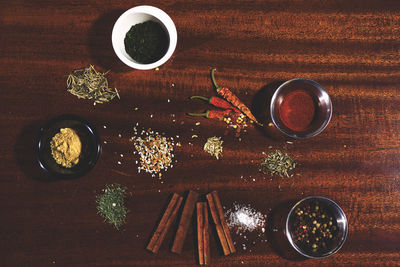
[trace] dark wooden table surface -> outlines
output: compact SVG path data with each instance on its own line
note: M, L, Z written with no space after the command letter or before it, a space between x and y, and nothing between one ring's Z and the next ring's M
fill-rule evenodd
M216 189L226 209L232 208L234 203L247 204L268 216L267 233L259 237L250 232L248 238L233 234L238 252L230 256L222 256L215 236L211 236L212 264L218 266L305 266L400 266L400 260L400 93L400 1L363 0L307 1L257 1L105 1L31 1L17 0L0 2L1 53L0 148L0 266L184 266L196 264L195 239L191 228L181 256L169 252L173 235L170 231L158 254L154 255L145 250L153 229L173 191L182 194L191 189L203 194ZM312 78L326 88L333 102L333 117L327 129L317 137L288 144L284 138L253 127L238 140L223 122L188 118L185 112L207 110L207 104L187 99L192 95L214 95L208 72L216 66L219 83L231 88L244 102L255 109L263 100L264 93L275 89L283 81L296 77ZM293 256L281 246L278 239L284 234L275 219L286 203L311 195L319 195L333 199L344 209L349 222L349 233L345 244L337 254L322 260L303 260ZM73 180L54 180L39 171L35 160L34 141L40 127L51 118L66 113L73 113L88 119L97 129L103 143L101 157L94 169L86 176ZM142 4L157 6L167 12L176 24L178 35L178 45L172 58L158 70L141 71L129 69L117 59L111 45L111 30L116 19L127 9ZM163 176L161 181L143 173L138 174L133 144L129 140L136 122L142 127L165 132L167 136L178 136L183 146L175 150L177 162ZM102 71L111 70L108 76L111 86L120 89L121 99L95 107L91 101L78 99L66 91L66 76L71 70L85 67L90 64ZM125 226L119 232L106 224L96 212L95 197L106 184L116 182L127 186L129 192L126 202L130 212ZM286 150L300 162L294 179L270 177L259 172L258 164L269 146ZM219 161L202 151L207 137L223 136L225 151Z

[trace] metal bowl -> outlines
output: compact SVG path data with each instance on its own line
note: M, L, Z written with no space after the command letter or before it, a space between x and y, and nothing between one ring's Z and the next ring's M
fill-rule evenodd
M332 255L338 251L341 248L345 241L348 233L348 223L345 214L341 208L333 201L327 198L319 196L311 196L303 199L296 203L289 212L286 221L286 236L289 242L294 249L299 253L304 256L308 258L324 258ZM316 253L311 252L306 250L297 244L295 238L295 234L292 232L291 227L295 218L295 211L298 207L302 207L309 203L314 201L318 201L320 205L324 207L333 217L336 221L338 230L331 243L324 251Z
M60 178L76 178L84 175L90 171L95 165L99 157L101 149L100 138L92 125L84 119L75 115L62 115L52 119L46 125L40 129L37 144L37 159L40 167L53 176ZM50 142L54 135L58 133L61 128L71 128L75 130L81 140L82 146L82 152L79 158L79 162L71 168L66 168L58 164L54 159L51 153Z
M332 115L332 104L329 95L321 85L312 80L303 78L296 78L285 82L279 86L272 97L270 105L270 112L273 123L281 132L290 137L300 139L310 138L319 134L327 127ZM279 108L286 96L296 90L301 90L307 92L312 98L316 106L314 118L305 130L299 131L295 131L286 126L281 119Z

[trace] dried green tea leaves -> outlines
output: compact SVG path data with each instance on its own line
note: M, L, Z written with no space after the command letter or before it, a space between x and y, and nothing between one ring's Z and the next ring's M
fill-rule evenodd
M108 102L116 96L120 98L117 88L112 89L108 87L108 82L105 75L109 72L103 73L96 71L93 65L88 66L90 67L84 69L74 70L69 75L67 79L67 91L79 98L90 99L94 100L94 104Z
M107 185L105 189L103 189L103 194L97 195L96 199L98 214L102 216L104 220L114 226L118 230L120 226L125 223L126 217L128 210L125 206L124 200L125 194L127 188L116 183Z
M204 151L205 151L212 155L216 157L217 161L218 160L223 151L223 147L222 146L223 142L221 139L221 137L217 137L215 136L207 139L207 141L204 146Z
M279 150L275 150L275 152L272 152L267 155L267 157L262 159L260 165L260 171L264 173L265 174L278 175L281 177L292 177L293 175L294 174L289 175L290 172L296 167L297 163L296 161L291 158L288 154Z

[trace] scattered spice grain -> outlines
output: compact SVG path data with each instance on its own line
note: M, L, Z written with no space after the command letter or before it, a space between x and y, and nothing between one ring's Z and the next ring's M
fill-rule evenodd
M137 152L140 157L140 166L138 166L138 172L143 171L151 174L154 178L157 174L160 180L162 176L162 171L167 171L168 169L173 167L174 151L174 146L180 146L180 142L174 142L174 138L168 138L150 129L144 130L143 128L140 134L134 126L134 134L133 139L135 143L134 145Z

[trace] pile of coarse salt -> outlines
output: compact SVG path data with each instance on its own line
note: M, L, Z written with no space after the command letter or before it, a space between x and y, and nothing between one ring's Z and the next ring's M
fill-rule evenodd
M227 219L227 223L230 229L235 230L237 234L243 233L249 231L247 232L252 232L255 230L260 230L265 233L266 216L252 208L248 205L241 205L234 202L234 208L230 209L224 214Z

